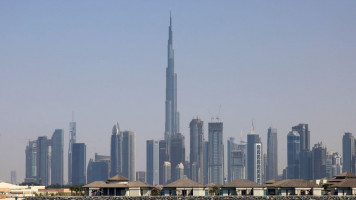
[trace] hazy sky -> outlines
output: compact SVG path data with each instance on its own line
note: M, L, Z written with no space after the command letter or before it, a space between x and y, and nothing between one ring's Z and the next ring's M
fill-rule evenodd
M121 130L136 131L136 170L145 170L145 140L150 139L162 139L164 135L165 69L167 65L167 48L169 17L169 10L172 9L175 53L175 69L178 75L178 109L181 115L181 130L186 138L186 155L189 156L189 121L198 115L205 123L205 138L207 138L207 125L212 115L217 116L221 104L220 118L224 123L224 141L232 137L245 138L253 118L257 133L262 136L265 149L267 130L270 125L278 129L279 172L286 166L286 136L292 126L301 123L308 123L311 131L311 145L322 140L329 151L341 151L342 136L345 131L356 132L356 1L306 1L209 1L205 0L189 1L48 1L18 1L2 0L0 7L0 180L10 180L10 170L17 170L17 179L22 182L25 174L25 148L28 141L44 135L51 137L55 129L65 129L65 181L67 177L68 126L74 110L77 124L77 141L87 143L87 162L96 153L109 155L111 129L118 120Z

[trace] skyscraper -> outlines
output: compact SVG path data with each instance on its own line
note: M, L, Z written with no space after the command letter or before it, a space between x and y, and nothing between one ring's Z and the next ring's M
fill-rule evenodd
M64 141L64 133L63 129L56 129L53 134L51 140L52 151L51 152L51 184L54 185L63 185L63 177L64 165L63 161Z
M171 139L171 147L170 154L171 170L172 170L171 175L171 181L173 181L177 180L175 169L176 166L181 163L185 163L185 137L180 133L175 133Z
M233 167L232 168L233 163L232 160L233 154L236 158L237 154L232 152L235 152L237 150L238 146L235 142L235 138L231 137L227 140L227 173L228 171L227 181L230 182L234 180L232 177L232 173Z
M261 140L258 134L255 133L253 125L252 128L251 133L247 135L247 179L253 181L257 183L262 184L263 162L263 156L262 145Z
M176 167L175 170L176 176L175 174L176 180L183 179L184 177L184 167L183 163L179 163Z
M277 149L278 145L277 138L277 129L271 127L268 129L267 140L267 157L266 176L266 180L277 179L278 177L278 153Z
M204 162L203 164L204 154L204 135L203 128L204 122L199 119L193 119L190 123L190 151L191 179L202 184L204 184L204 172L203 168Z
M87 182L90 183L96 181L107 181L109 173L108 170L108 162L104 161L95 161L92 159L90 159L88 164L87 173Z
M295 131L299 133L300 137L300 151L306 150L310 150L310 132L308 124L299 124L299 125L292 127L292 131Z
M10 172L11 180L11 184L17 184L17 179L16 172L17 171L13 170Z
M46 186L50 184L49 175L49 153L48 149L50 141L48 140L46 136L42 136L37 138L37 162L36 167L37 165L37 171L36 182L39 184L44 185Z
M312 160L313 180L320 179L326 177L326 147L323 146L322 143L319 143L315 144L312 150Z
M117 121L112 130L111 143L110 157L111 159L111 168L110 177L112 177L118 174L121 174L122 166L121 158L122 148L121 141L122 143L122 136L120 133L119 125Z
M169 157L168 142L165 140L160 140L159 143L159 184L164 184L164 174L163 167L165 162L169 162ZM169 179L171 178L170 176Z
M342 173L342 168L343 164L342 157L338 152L334 152L332 155L332 177L334 177L334 176Z
M208 151L209 145L209 141L204 141L204 157L203 161L204 163L203 167L204 171L204 185L209 183L209 179L208 174L209 172L208 168L209 170L209 149Z
M172 19L170 15L169 35L168 44L168 65L166 69L166 90L165 113L165 140L169 142L172 135L179 132L179 112L177 112L177 75L174 70L174 55L173 42L172 23Z
M299 177L299 172L300 146L300 136L298 132L296 131L290 131L287 136L287 175L288 179L298 179Z
M136 133L131 131L123 131L122 134L122 174L123 176L128 178L130 182L131 181L135 181L136 179L136 164L135 160L136 156L136 149L135 145L136 139Z
M75 143L76 143L76 122L73 121L69 123L69 141L68 158L68 185L71 185L72 183L72 144Z
M86 145L83 143L73 143L72 147L72 185L82 185L86 184Z
M147 140L146 143L146 165L147 179L147 183L153 185L158 185L159 183L159 142L154 140Z
M311 180L312 178L312 153L310 149L310 132L308 124L303 124L301 123L297 125L293 127L292 126L292 131L294 131L298 132L300 139L299 157L298 178L306 179L307 180Z
M171 163L167 161L165 163L164 161L163 168L163 183L161 184L165 185L171 182Z
M209 161L208 166L209 164L208 171L208 180L210 183L213 182L219 184L224 184L224 155L223 134L223 123L221 122L212 122L208 124L209 138L208 157Z
M29 141L25 151L26 157L26 164L25 182L36 182L37 170L37 140L33 140L35 141Z
M146 180L146 172L144 171L137 171L136 174L136 179L137 181L146 182L147 178Z
M343 137L342 145L343 151L343 172L348 172L355 173L355 140L353 135L351 134L353 133L346 132Z

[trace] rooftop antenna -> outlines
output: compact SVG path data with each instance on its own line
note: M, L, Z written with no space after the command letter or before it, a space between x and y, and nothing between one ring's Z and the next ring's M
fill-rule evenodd
M220 103L218 114L216 118L218 123L219 121L220 123L220 115L221 109L221 105Z
M254 135L255 131L254 122L252 118L252 122L251 133L253 133Z

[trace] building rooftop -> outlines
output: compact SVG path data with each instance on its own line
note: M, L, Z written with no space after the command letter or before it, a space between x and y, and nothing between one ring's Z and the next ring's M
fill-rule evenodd
M320 186L312 182L302 179L284 179L286 180L276 181L275 183L269 184L264 185L267 187L290 188L321 188Z
M109 183L111 181L121 181L125 182L129 181L129 179L125 177L118 174L108 179Z
M202 188L205 186L201 184L190 179L180 179L164 186L164 188Z
M222 186L224 188L262 188L263 186L247 179L237 179L233 181Z

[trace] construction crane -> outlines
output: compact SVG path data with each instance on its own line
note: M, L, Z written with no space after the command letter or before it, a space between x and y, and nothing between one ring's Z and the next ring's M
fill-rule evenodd
M221 105L220 103L218 114L216 118L217 122L220 122L220 115L221 109Z

